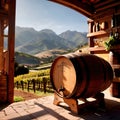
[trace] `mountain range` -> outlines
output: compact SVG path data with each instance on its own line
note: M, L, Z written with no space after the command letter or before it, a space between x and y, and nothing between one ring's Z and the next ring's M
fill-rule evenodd
M15 30L15 51L16 51L33 55L40 53L44 51L47 51L55 49L64 50L69 50L74 49L79 46L82 46L88 42L86 35L88 33L83 33L75 31L71 31L69 30L62 33L58 35L53 31L50 29L45 29L38 31L37 32L34 28L20 27L17 26Z
M75 31L71 31L69 30L62 33L58 35L53 31L50 29L45 29L38 31L37 32L34 28L20 27L17 26L15 29L15 60L20 64L28 65L30 66L34 66L46 63L48 63L53 61L53 59L62 54L64 54L74 50L74 49L79 48L84 45L88 43L87 36L86 38L87 33L83 33ZM7 44L7 43L4 44L8 45Z

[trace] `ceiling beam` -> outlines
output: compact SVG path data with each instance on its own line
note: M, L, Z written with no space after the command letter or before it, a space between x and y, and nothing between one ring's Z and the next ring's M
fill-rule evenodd
M94 5L95 9L99 8L105 5L109 4L114 1L115 3L115 0L105 0L107 1L102 1L97 3Z
M96 8L96 13L100 12L101 11L107 10L108 9L113 8L120 5L120 1L115 1L117 2L114 1L112 2L110 2L107 4L102 5L101 8L99 5L99 8L94 7Z
M83 5L82 1L76 0L50 0L48 1L52 1L66 6L75 10L84 15L88 17L91 17L94 12L94 10L92 6L85 3Z

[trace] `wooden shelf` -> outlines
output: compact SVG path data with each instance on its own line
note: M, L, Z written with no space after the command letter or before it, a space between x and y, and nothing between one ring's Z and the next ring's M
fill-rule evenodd
M96 36L108 34L109 33L103 30L100 31L91 33L89 33L88 32L87 37L91 37Z
M112 65L113 68L116 69L120 69L120 64L116 64Z
M113 82L120 83L120 77L115 77L113 80Z
M89 50L91 52L93 52L97 54L104 53L108 53L108 51L106 51L104 47L90 47Z

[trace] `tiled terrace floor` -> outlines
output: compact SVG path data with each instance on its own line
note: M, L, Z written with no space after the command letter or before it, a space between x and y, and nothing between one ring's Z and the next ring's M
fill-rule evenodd
M54 96L50 96L36 99L33 99L26 101L15 103L13 103L5 107L1 108L1 105L0 108L0 120L120 120L120 99L111 97L111 96L108 90L104 91L105 95L106 109L94 108L94 109L92 108L86 109L79 114L80 115L73 114L70 110L70 109L66 104L62 104L62 108L61 106L57 106L53 104L53 102Z

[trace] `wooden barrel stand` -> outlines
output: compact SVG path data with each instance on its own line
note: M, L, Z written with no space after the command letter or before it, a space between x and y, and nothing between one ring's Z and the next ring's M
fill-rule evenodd
M69 106L71 111L76 114L79 114L82 108L85 108L89 106L99 106L101 108L105 108L104 94L102 93L100 93L96 95L92 98L94 98L94 100L88 101L88 100L84 98L74 99L76 98L72 98L66 99L68 98L62 98L57 95L55 91L54 95L54 99L53 104L57 105L61 105L59 104L63 102L65 103ZM77 102L79 101L83 102L81 103Z

